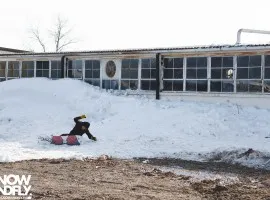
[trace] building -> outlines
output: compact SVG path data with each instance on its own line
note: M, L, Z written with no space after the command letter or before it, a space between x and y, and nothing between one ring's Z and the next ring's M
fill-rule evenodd
M234 45L220 45L191 47L169 48L141 49L112 50L104 51L89 51L40 53L24 52L4 53L0 54L0 81L6 81L11 79L35 77L45 77L51 79L69 78L81 80L93 85L106 89L121 90L126 90L128 94L144 94L152 96L157 99L165 97L174 97L183 99L206 100L211 101L216 99L229 100L236 103L248 98L250 104L261 106L268 104L270 91L270 44L253 44L247 45L238 44Z
M16 49L7 48L3 47L0 47L0 54L8 54L21 53L25 53L30 51L28 51Z

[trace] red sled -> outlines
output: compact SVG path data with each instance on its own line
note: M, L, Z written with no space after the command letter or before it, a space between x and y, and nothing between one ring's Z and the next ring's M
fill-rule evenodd
M74 135L69 135L66 140L67 144L70 145L80 145L80 144L76 136Z
M60 136L53 136L52 139L51 143L57 145L62 145L63 143L63 138Z

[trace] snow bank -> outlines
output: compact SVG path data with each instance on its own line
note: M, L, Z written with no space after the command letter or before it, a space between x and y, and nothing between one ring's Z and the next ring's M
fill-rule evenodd
M252 148L263 153L260 159L252 158L252 165L264 163L270 151L270 139L264 138L269 135L269 127L270 111L266 109L260 109L253 107L237 107L231 104L199 103L171 100L157 100L140 97L129 97L117 92L107 92L98 88L77 80L64 79L58 80L50 80L43 78L32 78L6 81L0 83L0 161L16 161L26 159L49 158L73 158L94 157L106 154L121 158L144 157L175 157L187 159L205 159L211 152L236 151L243 151ZM38 140L39 136L57 135L69 132L74 126L73 118L85 113L88 119L84 119L91 123L90 131L97 137L98 142L89 141L86 135L80 138L81 146L55 146ZM246 163L241 159L239 162Z

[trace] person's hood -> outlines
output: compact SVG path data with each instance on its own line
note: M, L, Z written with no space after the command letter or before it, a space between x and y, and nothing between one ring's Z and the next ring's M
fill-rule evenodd
M88 129L90 127L90 123L88 122L82 122L82 125L86 127Z

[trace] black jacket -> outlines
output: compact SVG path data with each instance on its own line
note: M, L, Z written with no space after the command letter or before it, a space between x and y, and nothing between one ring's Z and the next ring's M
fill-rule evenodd
M71 135L78 135L82 136L84 133L89 134L90 134L89 130L88 130L90 126L90 123L88 122L81 122L78 120L82 119L80 116L79 117L75 117L74 120L75 124L76 122L75 126L70 132ZM84 126L87 128L84 130L82 130L82 126Z

